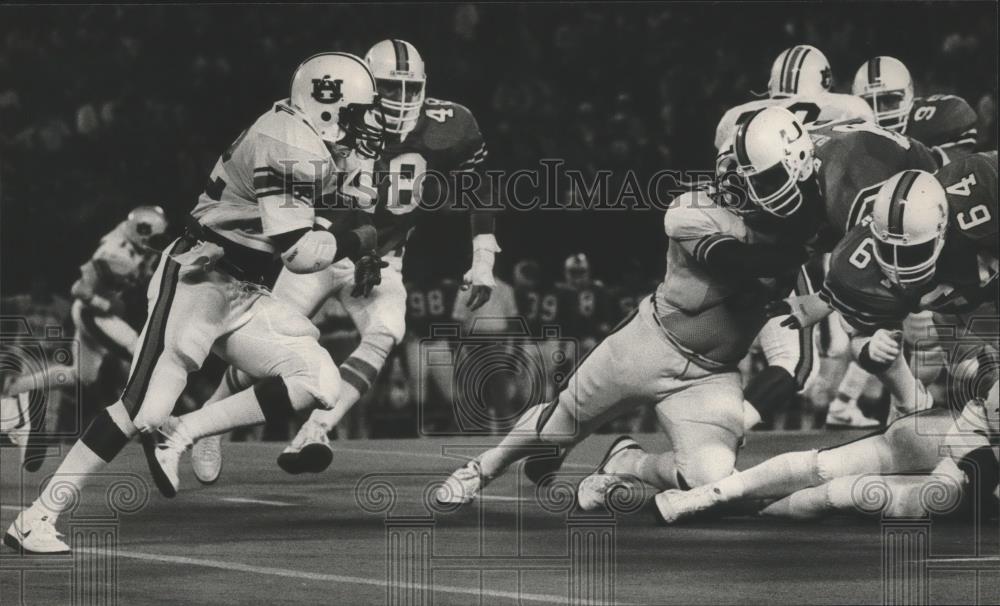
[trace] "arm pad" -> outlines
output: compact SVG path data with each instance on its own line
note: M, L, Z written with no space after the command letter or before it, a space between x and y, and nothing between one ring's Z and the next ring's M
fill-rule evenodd
M801 266L807 260L804 250L790 247L786 245L762 244L749 244L731 239L717 242L707 251L704 261L710 270L737 277L778 277L786 275Z
M324 230L311 230L306 232L293 244L280 255L283 263L292 273L310 273L324 269L332 263L337 252L337 238L329 232Z

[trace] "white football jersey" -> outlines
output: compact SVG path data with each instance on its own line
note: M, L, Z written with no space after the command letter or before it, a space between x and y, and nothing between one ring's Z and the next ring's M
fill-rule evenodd
M732 108L724 114L717 127L715 138L716 149L721 150L729 146L738 126L752 114L767 107L778 106L784 107L793 113L806 126L816 126L835 121L859 118L874 123L875 118L871 107L861 98L853 95L834 93L825 93L818 95L798 95L773 97L754 100Z
M242 134L218 160L210 175L208 184L192 214L199 222L239 244L264 252L274 252L271 236L314 226L314 203L324 194L334 192L338 184L339 170L324 142L302 113L284 101L277 103Z

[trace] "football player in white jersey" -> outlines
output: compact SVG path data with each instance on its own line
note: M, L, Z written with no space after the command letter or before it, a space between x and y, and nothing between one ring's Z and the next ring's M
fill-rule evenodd
M341 377L327 352L318 344L316 328L296 310L272 297L263 286L266 272L277 256L292 271L307 273L324 269L344 255L356 253L358 234L337 236L315 225L313 199L353 180L363 164L377 157L384 141L377 108L375 80L363 59L344 53L323 53L307 59L293 74L289 99L275 103L220 157L194 210L187 232L166 248L148 288L149 313L122 397L95 417L33 504L19 514L3 538L8 546L30 553L67 553L70 549L54 528L57 516L77 501L64 495L80 495L88 479L113 460L134 436L140 435L154 481L164 496L175 495L178 479L165 474L153 433L164 424L186 384L188 373L200 367L210 352L264 380L212 407L218 431L260 423L272 415L285 418L297 410L336 403ZM167 442L183 439L183 426L165 428Z
M130 322L137 315L136 310L128 309L128 303L137 290L145 288L159 258L168 225L162 209L157 206L142 206L136 208L110 232L103 236L96 251L80 269L81 275L71 288L74 301L71 313L74 325L79 357L73 365L55 365L19 377L6 386L3 396L14 396L32 390L77 382L88 386L96 381L104 358L112 354L125 361L131 360L138 334Z
M716 129L715 148L720 151L732 144L732 139L738 126L752 114L766 107L781 106L789 110L807 127L847 119L862 119L874 122L875 117L870 107L857 96L830 92L833 76L828 60L819 49L808 45L798 45L785 50L776 58L771 68L767 97L751 101L732 108L724 114Z
M434 171L439 175L476 170L487 153L481 133L470 111L461 105L426 97L426 69L418 49L405 40L387 39L372 46L365 58L377 81L387 130L386 147L375 167L379 182L374 185L380 194L371 210L378 243L362 262L383 264L380 282L362 293L355 292L355 264L349 257L320 272L302 276L286 270L279 276L273 294L310 317L329 296L338 298L360 331L361 343L339 367L344 380L337 405L329 410L315 410L291 443L278 457L278 465L291 474L325 471L334 456L327 434L373 385L389 355L405 334L406 293L401 272L406 238L422 212L419 203L424 181L419 173ZM493 274L494 254L500 250L494 235L494 219L488 212L471 212L473 263L465 278L465 287L471 289L467 307L475 309L487 302L494 283ZM205 484L215 482L222 468L220 435L198 439L191 453L196 477ZM253 382L243 373L229 372L211 401L219 400ZM201 415L193 413L187 420L192 421ZM193 437L200 438L200 431L192 431Z
M745 427L743 393L738 366L765 321L762 299L775 292L788 292L806 256L804 242L797 239L809 226L776 221L767 231L754 229L709 189L683 193L665 214L664 229L668 241L666 274L653 295L648 297L580 362L554 401L530 407L503 441L453 473L437 492L438 500L448 503L467 503L476 497L485 485L504 472L513 463L547 448L559 454L524 466L529 479L542 483L570 449L607 421L640 405L653 406L672 446L667 453L648 453L627 435L614 443L595 473L582 481L578 489L579 505L586 509L597 507L614 486L635 479L656 488L696 486L731 475ZM784 162L794 164L807 137L801 137L780 151ZM775 117L786 128L795 119L785 110ZM812 164L800 163L789 170L808 176Z

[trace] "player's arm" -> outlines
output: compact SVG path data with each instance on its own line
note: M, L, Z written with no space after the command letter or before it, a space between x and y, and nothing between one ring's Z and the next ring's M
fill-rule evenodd
M496 253L501 252L495 233L496 216L498 209L493 207L490 188L483 172L484 164L488 151L477 123L470 111L462 106L453 104L457 129L460 134L460 140L456 147L456 170L459 188L457 204L469 208L470 230L472 241L472 260L470 269L463 275L463 288L472 290L465 304L472 310L480 308L489 300L496 284L493 272Z
M111 304L109 300L97 294L102 284L102 277L107 271L106 266L97 259L91 259L81 266L81 274L71 287L71 296L95 308L105 312L111 311Z
M776 277L784 276L800 267L806 260L805 250L778 244L762 243L747 243L740 240L726 230L724 225L736 220L729 212L716 204L705 191L684 193L665 214L664 223L665 232L672 242L680 246L709 271L728 278L736 279Z

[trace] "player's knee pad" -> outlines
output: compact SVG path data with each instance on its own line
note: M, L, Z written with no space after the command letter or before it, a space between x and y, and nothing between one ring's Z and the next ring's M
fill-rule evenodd
M536 434L540 440L552 444L567 446L574 444L576 440L577 429L575 420L564 408L560 407L558 399L543 405L539 411L535 426Z
M300 410L307 409L317 405L326 409L332 409L336 403L340 393L341 376L336 366L326 351L317 345L316 355L312 356L305 368L282 377L288 396L289 402L293 409Z
M721 480L731 475L734 471L735 453L726 447L700 448L693 456L687 456L682 459L674 457L673 462L676 469L676 483L679 488L684 489L693 488Z
M111 462L136 433L136 427L129 421L127 413L121 403L116 404L103 410L94 418L81 437L81 442L89 448L99 457L106 462Z
M751 404L760 412L772 410L787 403L793 398L800 387L788 370L783 367L769 366L754 376L748 383L744 389L744 399Z

